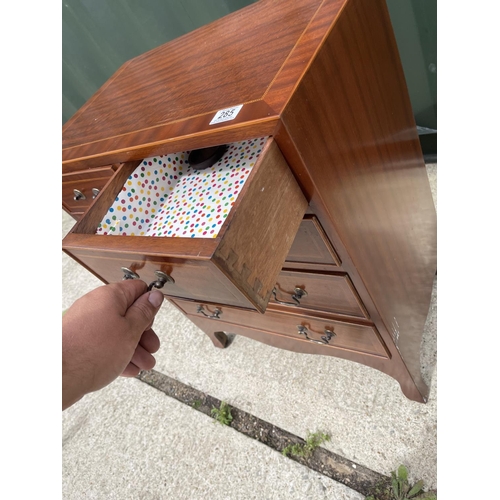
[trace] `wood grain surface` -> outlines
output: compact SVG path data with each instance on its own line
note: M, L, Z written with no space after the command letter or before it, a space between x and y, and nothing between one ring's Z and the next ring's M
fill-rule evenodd
M262 0L126 62L63 127L63 165L69 169L97 166L105 158L108 163L121 162L198 147L203 147L273 134L279 115L322 40L344 4L345 0ZM235 120L213 125L209 123L218 110L241 104L245 104Z
M368 314L351 281L345 273L333 273L294 271L283 269L278 277L275 285L276 293L276 299L273 294L269 305L276 308L282 301L288 305L284 308L289 310L306 309L328 312L360 318L368 318ZM300 288L308 294L300 298L299 303L293 300L296 288Z
M306 210L307 202L274 140L270 139L264 147L259 159L236 202L238 206L233 208L224 227L225 231L212 259L215 264L252 300L259 311L265 311L277 278L293 242Z
M286 260L285 267L291 267L299 269L311 269L326 270L337 267L341 265L340 259L332 244L324 232L318 219L315 215L307 214L304 218L298 230L291 248Z
M95 188L101 190L114 174L114 169L110 166L100 168L90 169L81 172L66 174L62 174L62 198L63 208L69 213L82 213L93 203L93 196L92 189ZM75 200L75 189L81 192L86 197L84 199Z
M246 311L224 306L220 306L220 318L211 319L210 331L222 331L227 334L238 333L237 328L241 326L297 339L306 344L311 344L319 347L319 353L325 353L332 349L337 350L343 349L386 358L390 355L373 325L342 321L333 316L327 317L316 317L310 314L304 314L300 316L287 315L276 311L269 311L264 315L251 311ZM203 317L198 311L199 303L195 302L171 299L185 314L196 317ZM334 334L326 345L321 339L325 334L325 330L331 330ZM306 328L307 338L297 330L300 325ZM212 305L206 305L206 312L214 309Z
M310 177L311 205L327 216L319 220L329 234L357 288L366 292L379 314L387 336L392 337L393 352L399 351L423 397L427 397L428 389L420 376L420 344L429 306L436 265L436 214L401 65L386 6L384 0L350 0L295 92L282 116L283 126L304 163ZM341 254L341 248L346 249L347 255Z

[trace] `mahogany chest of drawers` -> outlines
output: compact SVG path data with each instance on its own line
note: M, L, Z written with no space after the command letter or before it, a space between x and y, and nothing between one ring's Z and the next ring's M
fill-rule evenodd
M63 207L78 221L63 241L63 250L105 282L133 278L157 283L164 295L220 347L226 347L228 333L240 334L282 349L344 358L378 369L398 380L406 397L424 403L429 393L420 373L420 346L436 269L436 215L394 36L384 0L262 0L125 63L63 127ZM207 170L198 170L189 164L189 151L227 144L225 155Z

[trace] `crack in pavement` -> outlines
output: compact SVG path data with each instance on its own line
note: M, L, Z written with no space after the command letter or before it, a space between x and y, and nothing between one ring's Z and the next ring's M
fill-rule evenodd
M292 455L287 457L366 496L372 494L377 488L390 483L390 477L381 474L323 448L317 447L309 458ZM307 442L301 438L240 409L230 406L233 419L229 426L241 433L264 444L281 453L287 446L297 444L303 445ZM136 378L175 399L212 418L211 410L220 407L222 401L159 372L152 370L139 373Z

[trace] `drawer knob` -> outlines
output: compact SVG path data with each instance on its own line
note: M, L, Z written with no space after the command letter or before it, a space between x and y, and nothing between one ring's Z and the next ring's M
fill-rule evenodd
M276 302L283 305L288 305L295 306L300 305L300 299L303 297L307 296L307 292L303 289L299 287L295 287L294 292L291 296L294 301L293 303L280 300L277 297L277 291L276 286L272 291L272 293Z
M197 310L198 313L202 314L208 318L213 319L219 319L219 318L222 313L222 312L219 308L215 308L213 313L210 315L205 312L204 309L203 305L198 305Z
M308 330L306 326L302 325L298 325L297 327L298 333L305 336L305 338L311 342L318 344L329 344L330 340L337 335L332 331L334 330L326 329L324 331L325 335L321 336L321 340L317 340L313 339L308 336Z
M140 277L138 274L125 267L121 267L121 271L122 271L124 275L122 279L124 280L133 279L139 279Z
M163 286L167 283L175 283L175 280L170 276L162 271L156 270L155 273L157 277L157 279L149 284L148 289L149 292L154 287L158 289L163 288Z
M92 188L92 190L91 190L93 195L92 198L95 199L99 193L101 191L97 188Z
M86 198L86 197L82 192L77 189L73 189L74 195L74 200L76 201L85 200Z

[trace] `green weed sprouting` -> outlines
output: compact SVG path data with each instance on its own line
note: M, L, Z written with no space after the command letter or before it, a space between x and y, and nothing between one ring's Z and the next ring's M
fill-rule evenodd
M312 433L314 434L309 433L306 439L306 444L299 444L289 445L282 450L282 455L287 456L292 455L307 458L309 458L315 449L317 448L323 443L330 440L330 435L320 432Z
M437 500L437 495L432 492L423 492L423 481L421 480L417 481L412 487L408 481L408 470L404 465L400 465L397 471L391 472L391 482L390 487L383 492L382 491L378 492L374 495L367 496L365 500L383 500L387 499L392 500Z
M217 421L223 425L230 425L233 419L231 412L230 406L226 402L222 401L219 410L215 407L212 408L211 413L212 417Z

